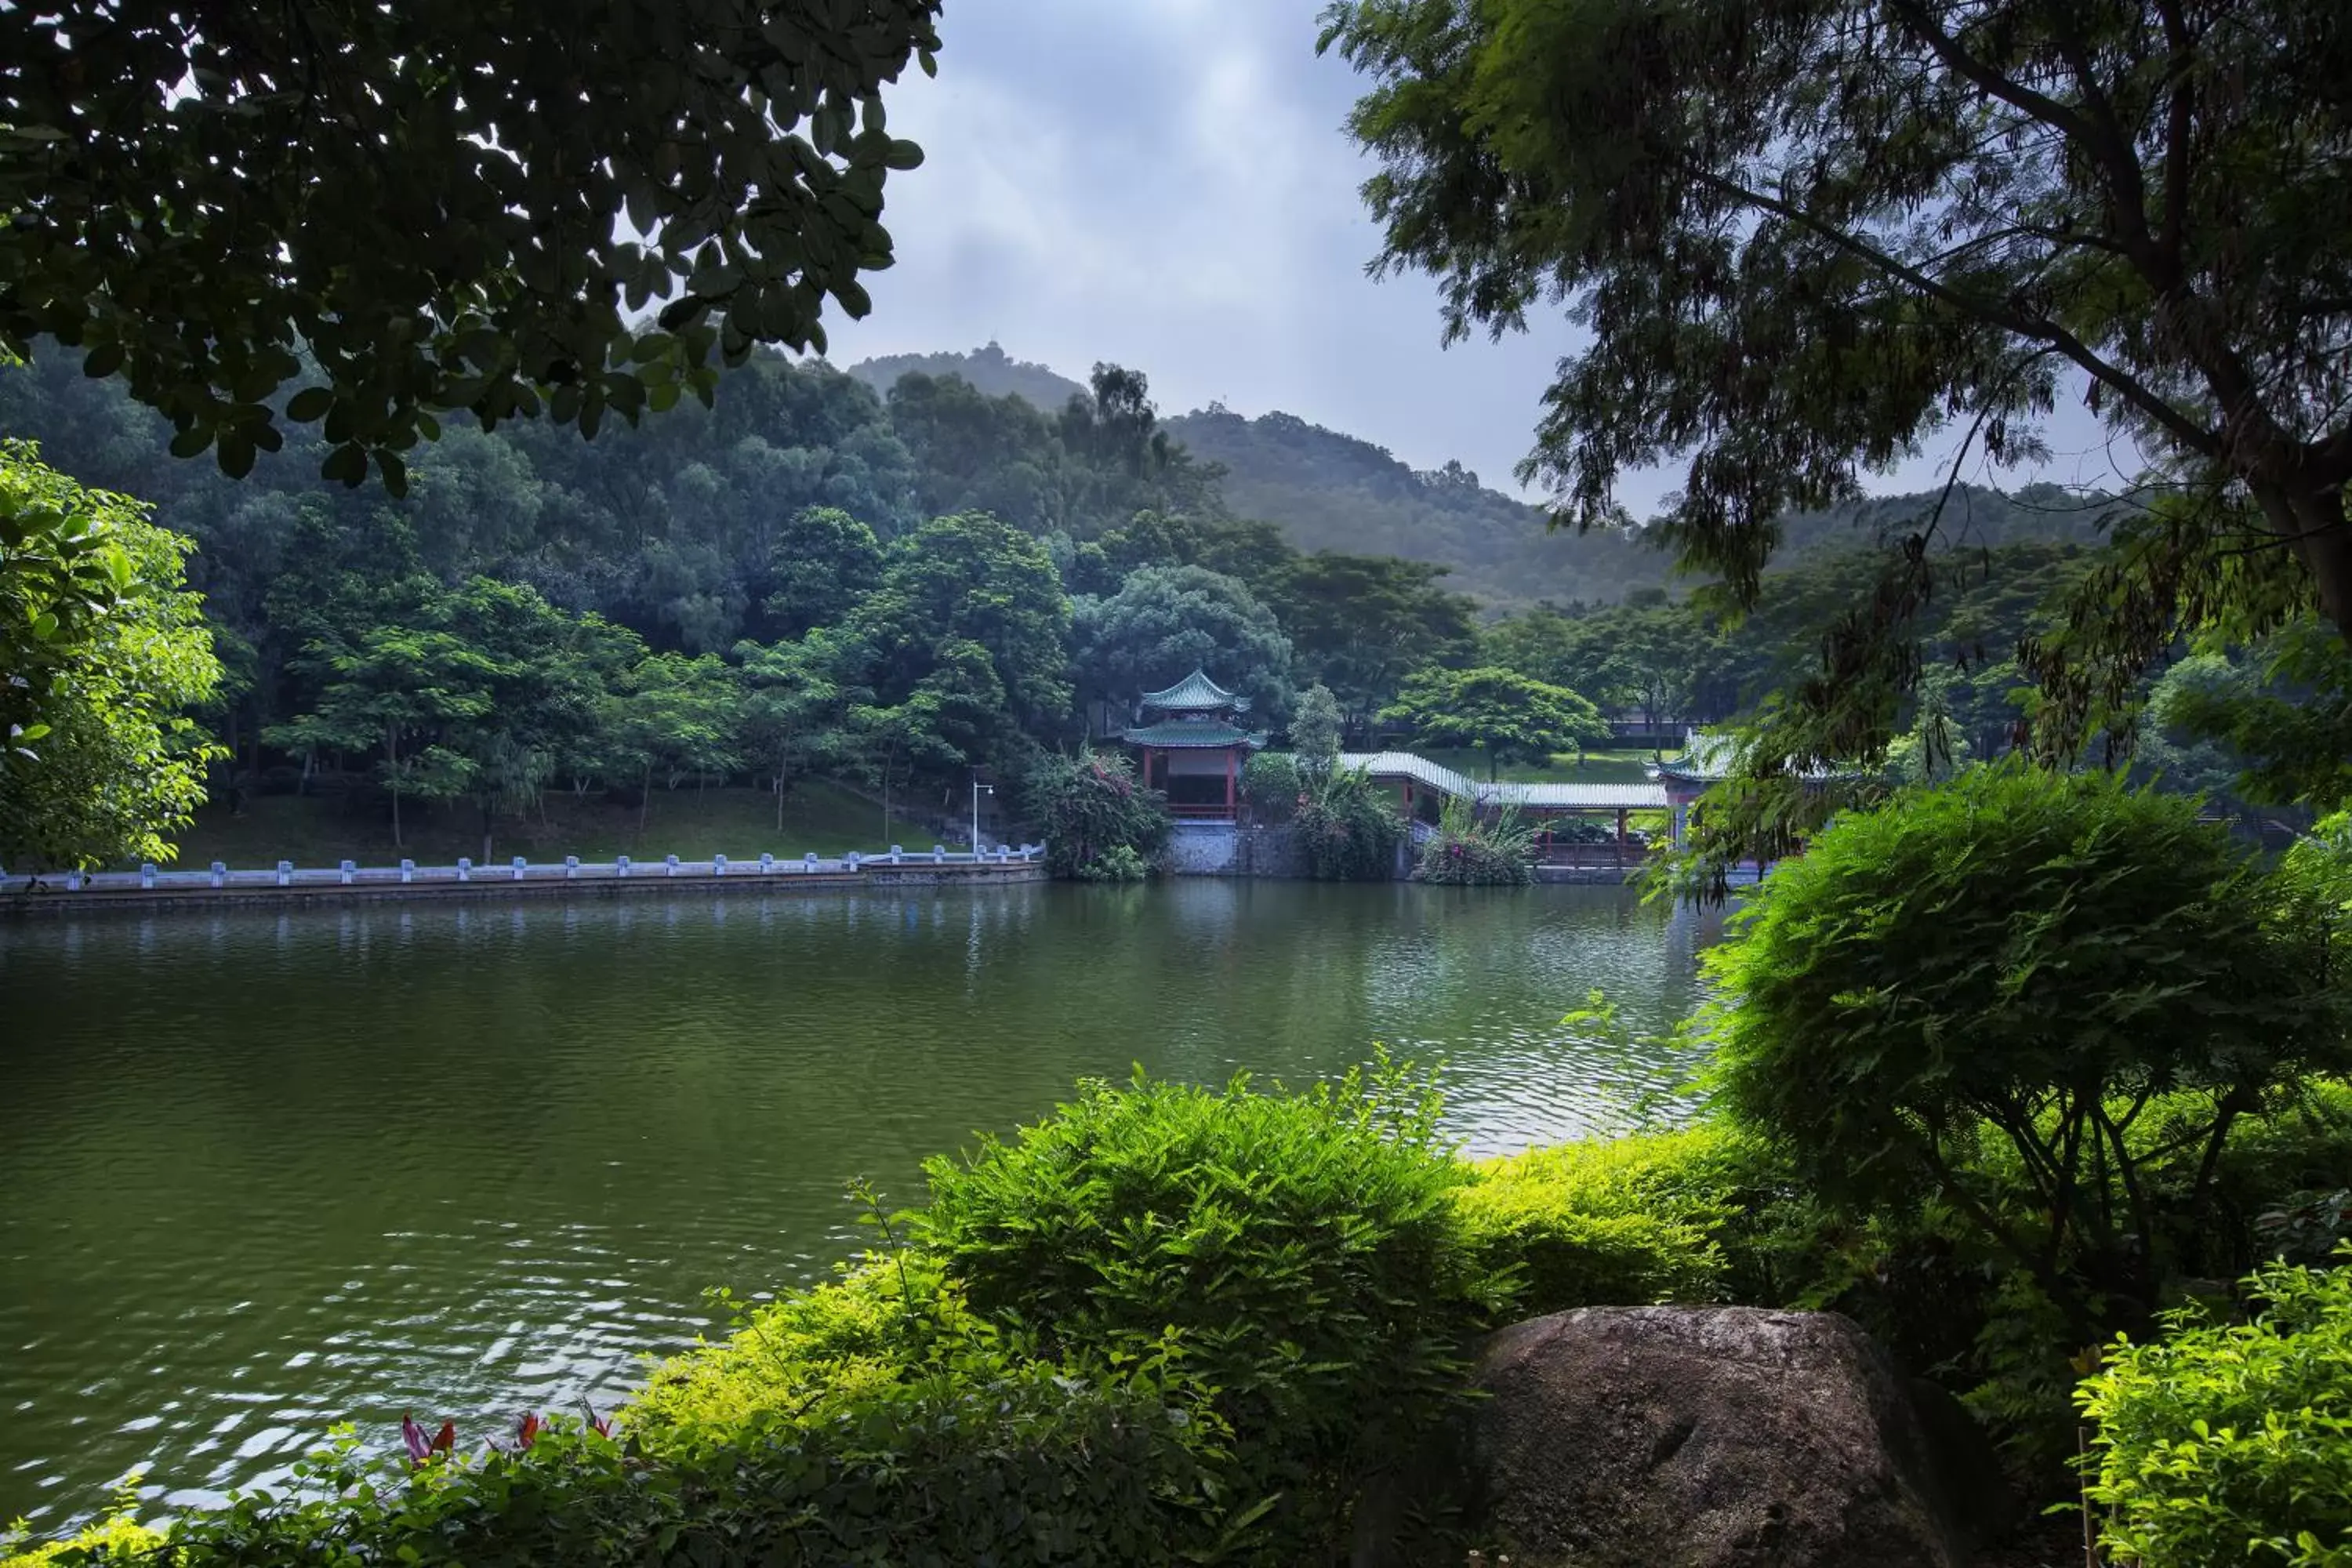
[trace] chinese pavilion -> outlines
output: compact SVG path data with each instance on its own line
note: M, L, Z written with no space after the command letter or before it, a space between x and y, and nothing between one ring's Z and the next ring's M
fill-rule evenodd
M1171 814L1181 819L1230 822L1236 819L1240 767L1247 754L1265 746L1265 734L1243 729L1242 720L1251 707L1248 699L1222 689L1198 668L1175 685L1139 698L1151 721L1122 731L1122 739L1139 749L1140 781L1146 788L1160 788L1166 792Z

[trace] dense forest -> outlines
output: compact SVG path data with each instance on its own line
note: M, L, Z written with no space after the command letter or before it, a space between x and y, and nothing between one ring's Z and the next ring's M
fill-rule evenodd
M210 777L215 797L326 782L380 794L386 813L478 812L483 830L554 789L631 798L709 777L754 780L781 797L811 774L944 806L980 767L1012 778L1129 711L1136 692L1207 666L1277 726L1309 685L1328 688L1356 743L1370 743L1409 678L1426 668L1501 668L1656 723L1735 715L1806 664L1820 621L1864 589L1881 555L1868 547L1927 503L1894 498L1790 523L1793 549L1758 613L1737 625L1669 588L1666 559L1633 537L1548 532L1539 512L1484 489L1460 468L1417 475L1376 448L1278 415L1250 422L1217 411L1162 422L1142 375L1108 365L1050 413L1025 397L894 365L887 395L859 376L766 353L724 379L714 400L588 440L536 422L452 429L415 456L405 497L321 481L317 450L291 444L239 482L170 455L170 425L59 351L0 373L0 434L36 440L47 463L85 483L151 502L156 521L194 542L186 568L226 669L201 717L223 747ZM2087 527L2058 497L1960 491L1946 506L1975 552L1927 624L1953 675L1936 689L1973 751L1999 749L2014 716L2012 647L2049 589L2067 580ZM87 838L30 846L59 858L92 852ZM1035 378L1043 368L939 356ZM1288 508L1278 523L1245 497ZM1455 591L1513 583L1516 595Z

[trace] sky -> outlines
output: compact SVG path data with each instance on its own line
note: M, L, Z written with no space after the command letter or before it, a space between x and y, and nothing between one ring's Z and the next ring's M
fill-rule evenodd
M865 321L828 319L829 357L840 365L887 353L971 350L989 342L1081 382L1098 360L1144 371L1163 415L1220 403L1246 416L1279 409L1381 446L1418 469L1458 459L1495 488L1529 496L1511 472L1530 448L1543 390L1577 336L1558 315L1520 335L1444 346L1436 284L1423 274L1368 277L1381 237L1357 191L1372 166L1341 130L1361 83L1343 60L1315 54L1320 0L946 0L938 79L913 72L884 93L891 131L925 147L924 165L889 177L885 202L898 264L868 280L876 309ZM2055 459L2039 475L1963 474L2011 486L2028 476L2111 487L2121 482L2095 420L2070 401L2048 431ZM1869 488L1901 492L1940 484L1952 458L1947 440ZM1654 471L1626 477L1619 496L1637 518L1649 516L1675 477Z

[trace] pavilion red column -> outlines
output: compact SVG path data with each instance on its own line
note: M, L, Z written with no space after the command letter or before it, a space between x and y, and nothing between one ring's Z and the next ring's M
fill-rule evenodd
M1237 752L1229 747L1226 752L1225 807L1227 816L1230 820L1235 816L1236 797Z

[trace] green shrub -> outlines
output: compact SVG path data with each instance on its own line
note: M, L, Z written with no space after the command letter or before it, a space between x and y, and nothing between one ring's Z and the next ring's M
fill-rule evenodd
M1736 1134L1714 1127L1544 1148L1480 1163L1475 1181L1455 1195L1473 1244L1491 1272L1515 1271L1522 1282L1518 1310L1533 1316L1588 1305L1717 1301L1727 1298L1731 1268L1719 1237L1742 1214L1738 1202L1758 1152Z
M1972 769L1944 786L1901 791L1883 808L1840 817L1801 858L1781 864L1707 966L1726 998L1713 1015L1724 1100L1733 1114L1790 1152L1804 1180L1853 1213L1938 1202L1976 1230L2060 1309L2078 1345L2154 1311L2180 1260L2170 1249L2188 1215L2213 1224L2213 1178L2238 1124L2345 1058L2341 993L2326 973L2326 930L2279 917L2275 891L2190 799L2132 791L2103 773L2063 777L2002 767ZM2161 1096L2172 1126L2158 1141L2141 1124Z
M683 1565L988 1563L1109 1568L1248 1545L1214 1489L1224 1458L1221 1426L1201 1395L1148 1353L1119 1368L1076 1369L1031 1356L966 1310L932 1263L903 1257L872 1259L841 1279L757 1309L728 1342L694 1350L661 1367L614 1441L559 1419L527 1447L406 1466L358 1461L350 1441L300 1467L293 1493L255 1494L180 1517L163 1537L116 1520L102 1534L34 1552L27 1567L96 1548L102 1560L214 1568L253 1563Z
M1033 1332L1042 1353L1111 1369L1174 1347L1177 1367L1209 1386L1234 1435L1234 1499L1282 1497L1274 1519L1298 1562L1328 1549L1357 1486L1397 1459L1459 1394L1470 1343L1507 1300L1508 1283L1486 1277L1465 1236L1453 1198L1470 1173L1440 1142L1433 1093L1388 1068L1298 1094L1260 1095L1240 1078L1221 1093L1141 1079L1125 1090L1095 1081L1049 1120L961 1159L930 1162L931 1202L916 1232L965 1286L973 1310Z
M1397 848L1408 831L1393 797L1363 770L1335 766L1310 785L1306 803L1296 807L1293 832L1312 878L1326 880L1382 880L1393 877Z
M1161 865L1174 827L1162 794L1139 786L1130 762L1117 753L1086 751L1076 756L1041 755L1024 779L1024 813L1044 828L1048 868L1057 877L1097 881L1139 881Z
M1288 822L1295 813L1307 784L1297 757L1289 753L1263 752L1250 755L1242 773L1242 795L1261 821L1275 824Z
M2084 1381L2077 1398L2095 1427L2085 1500L2098 1511L2101 1540L2113 1563L2136 1568L2203 1568L2209 1564L2245 1563L2292 1568L2345 1568L2352 1563L2352 1268L2316 1270L2281 1265L2246 1281L2267 1307L2252 1323L2220 1327L2186 1318L2169 1337L2144 1344L2121 1343L2104 1369Z
M1506 807L1494 817L1482 818L1473 805L1450 797L1443 807L1437 831L1423 847L1414 874L1415 880L1444 885L1501 886L1527 885L1534 880L1536 828L1520 821L1515 807Z

